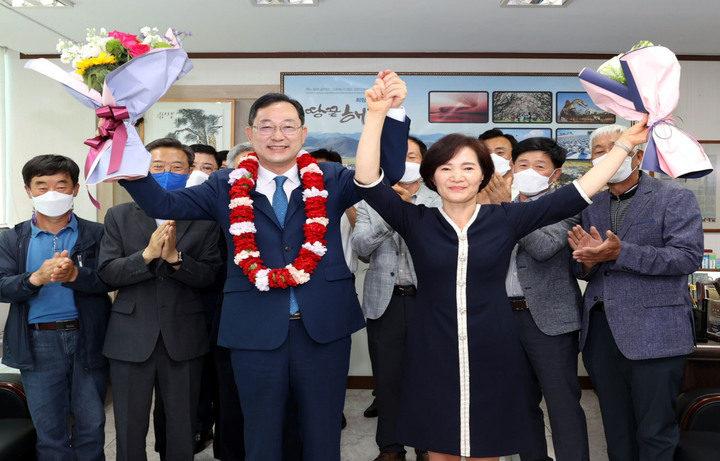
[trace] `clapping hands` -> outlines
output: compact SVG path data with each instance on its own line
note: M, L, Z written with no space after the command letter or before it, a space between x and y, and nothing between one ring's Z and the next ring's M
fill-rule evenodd
M54 254L53 258L45 260L39 269L31 274L29 281L33 285L38 286L42 286L52 282L74 282L78 275L78 269L75 265L72 259L68 258L68 250L63 250L62 252Z
M589 234L582 227L578 225L568 232L568 242L573 251L573 258L588 268L605 261L614 261L619 257L621 246L621 241L616 234L609 230L606 233L607 238L604 240L595 227L591 226Z

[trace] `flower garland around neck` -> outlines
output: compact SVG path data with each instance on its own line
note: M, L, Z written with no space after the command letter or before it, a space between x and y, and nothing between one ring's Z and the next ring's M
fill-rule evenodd
M328 222L326 207L327 193L324 187L323 174L316 161L308 152L301 150L296 157L303 189L303 197L306 219L303 229L305 238L298 255L294 262L282 268L270 269L263 264L255 239L255 230L253 201L249 192L255 187L258 173L258 155L252 152L229 174L230 194L230 226L229 231L233 238L235 249L234 263L239 266L259 291L267 291L271 288L285 288L307 283L320 260L327 250L325 238Z

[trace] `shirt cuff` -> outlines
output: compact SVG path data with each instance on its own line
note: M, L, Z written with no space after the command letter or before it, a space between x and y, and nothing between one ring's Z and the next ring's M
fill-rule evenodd
M406 111L403 105L399 108L390 108L387 113L387 117L393 118L395 120L400 122L404 122L406 117Z
M575 180L571 183L574 185L581 196L588 204L593 204L592 200L588 196L576 180Z
M384 177L384 173L381 169L379 178L376 180L369 184L365 184L359 183L355 178L354 181L355 185L362 188L370 188L374 187L380 183L383 179Z

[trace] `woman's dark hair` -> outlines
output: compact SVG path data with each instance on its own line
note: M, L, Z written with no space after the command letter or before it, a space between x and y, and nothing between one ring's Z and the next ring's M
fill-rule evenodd
M420 168L420 173L425 185L433 191L437 192L437 188L433 180L435 172L437 168L449 162L456 154L460 150L465 147L470 148L476 153L483 177L479 189L482 190L490 180L494 172L494 165L491 159L489 152L484 143L473 137L466 136L461 134L450 134L433 143L424 156Z
M59 173L65 173L70 177L73 186L78 185L79 175L79 166L71 159L62 155L50 154L35 156L27 162L22 169L22 173L24 184L29 187L31 183L32 177L52 175Z

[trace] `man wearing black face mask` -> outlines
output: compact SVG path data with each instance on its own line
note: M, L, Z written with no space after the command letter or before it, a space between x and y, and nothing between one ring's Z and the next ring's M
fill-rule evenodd
M167 421L166 432L167 460L192 460L194 427L203 355L210 349L200 289L210 285L222 264L217 244L219 233L218 225L207 221L163 221L150 218L135 203L125 203L109 209L105 221L106 233L101 243L99 272L104 281L120 289L113 304L103 352L110 360L117 439L117 460L145 459L146 441L153 388L157 385L161 394ZM150 172L165 189L172 190L184 188L192 163L192 151L174 139L159 139L145 146L152 156Z
M104 402L108 378L107 362L101 351L110 309L109 288L97 275L99 245L103 234L102 225L78 218L72 211L73 198L78 192L79 167L71 159L58 155L40 155L28 161L22 171L25 188L34 205L33 219L21 223L0 235L0 302L11 303L5 330L2 363L20 370L30 412L37 431L37 459L82 460L104 460ZM73 417L72 431L67 425L70 413Z

